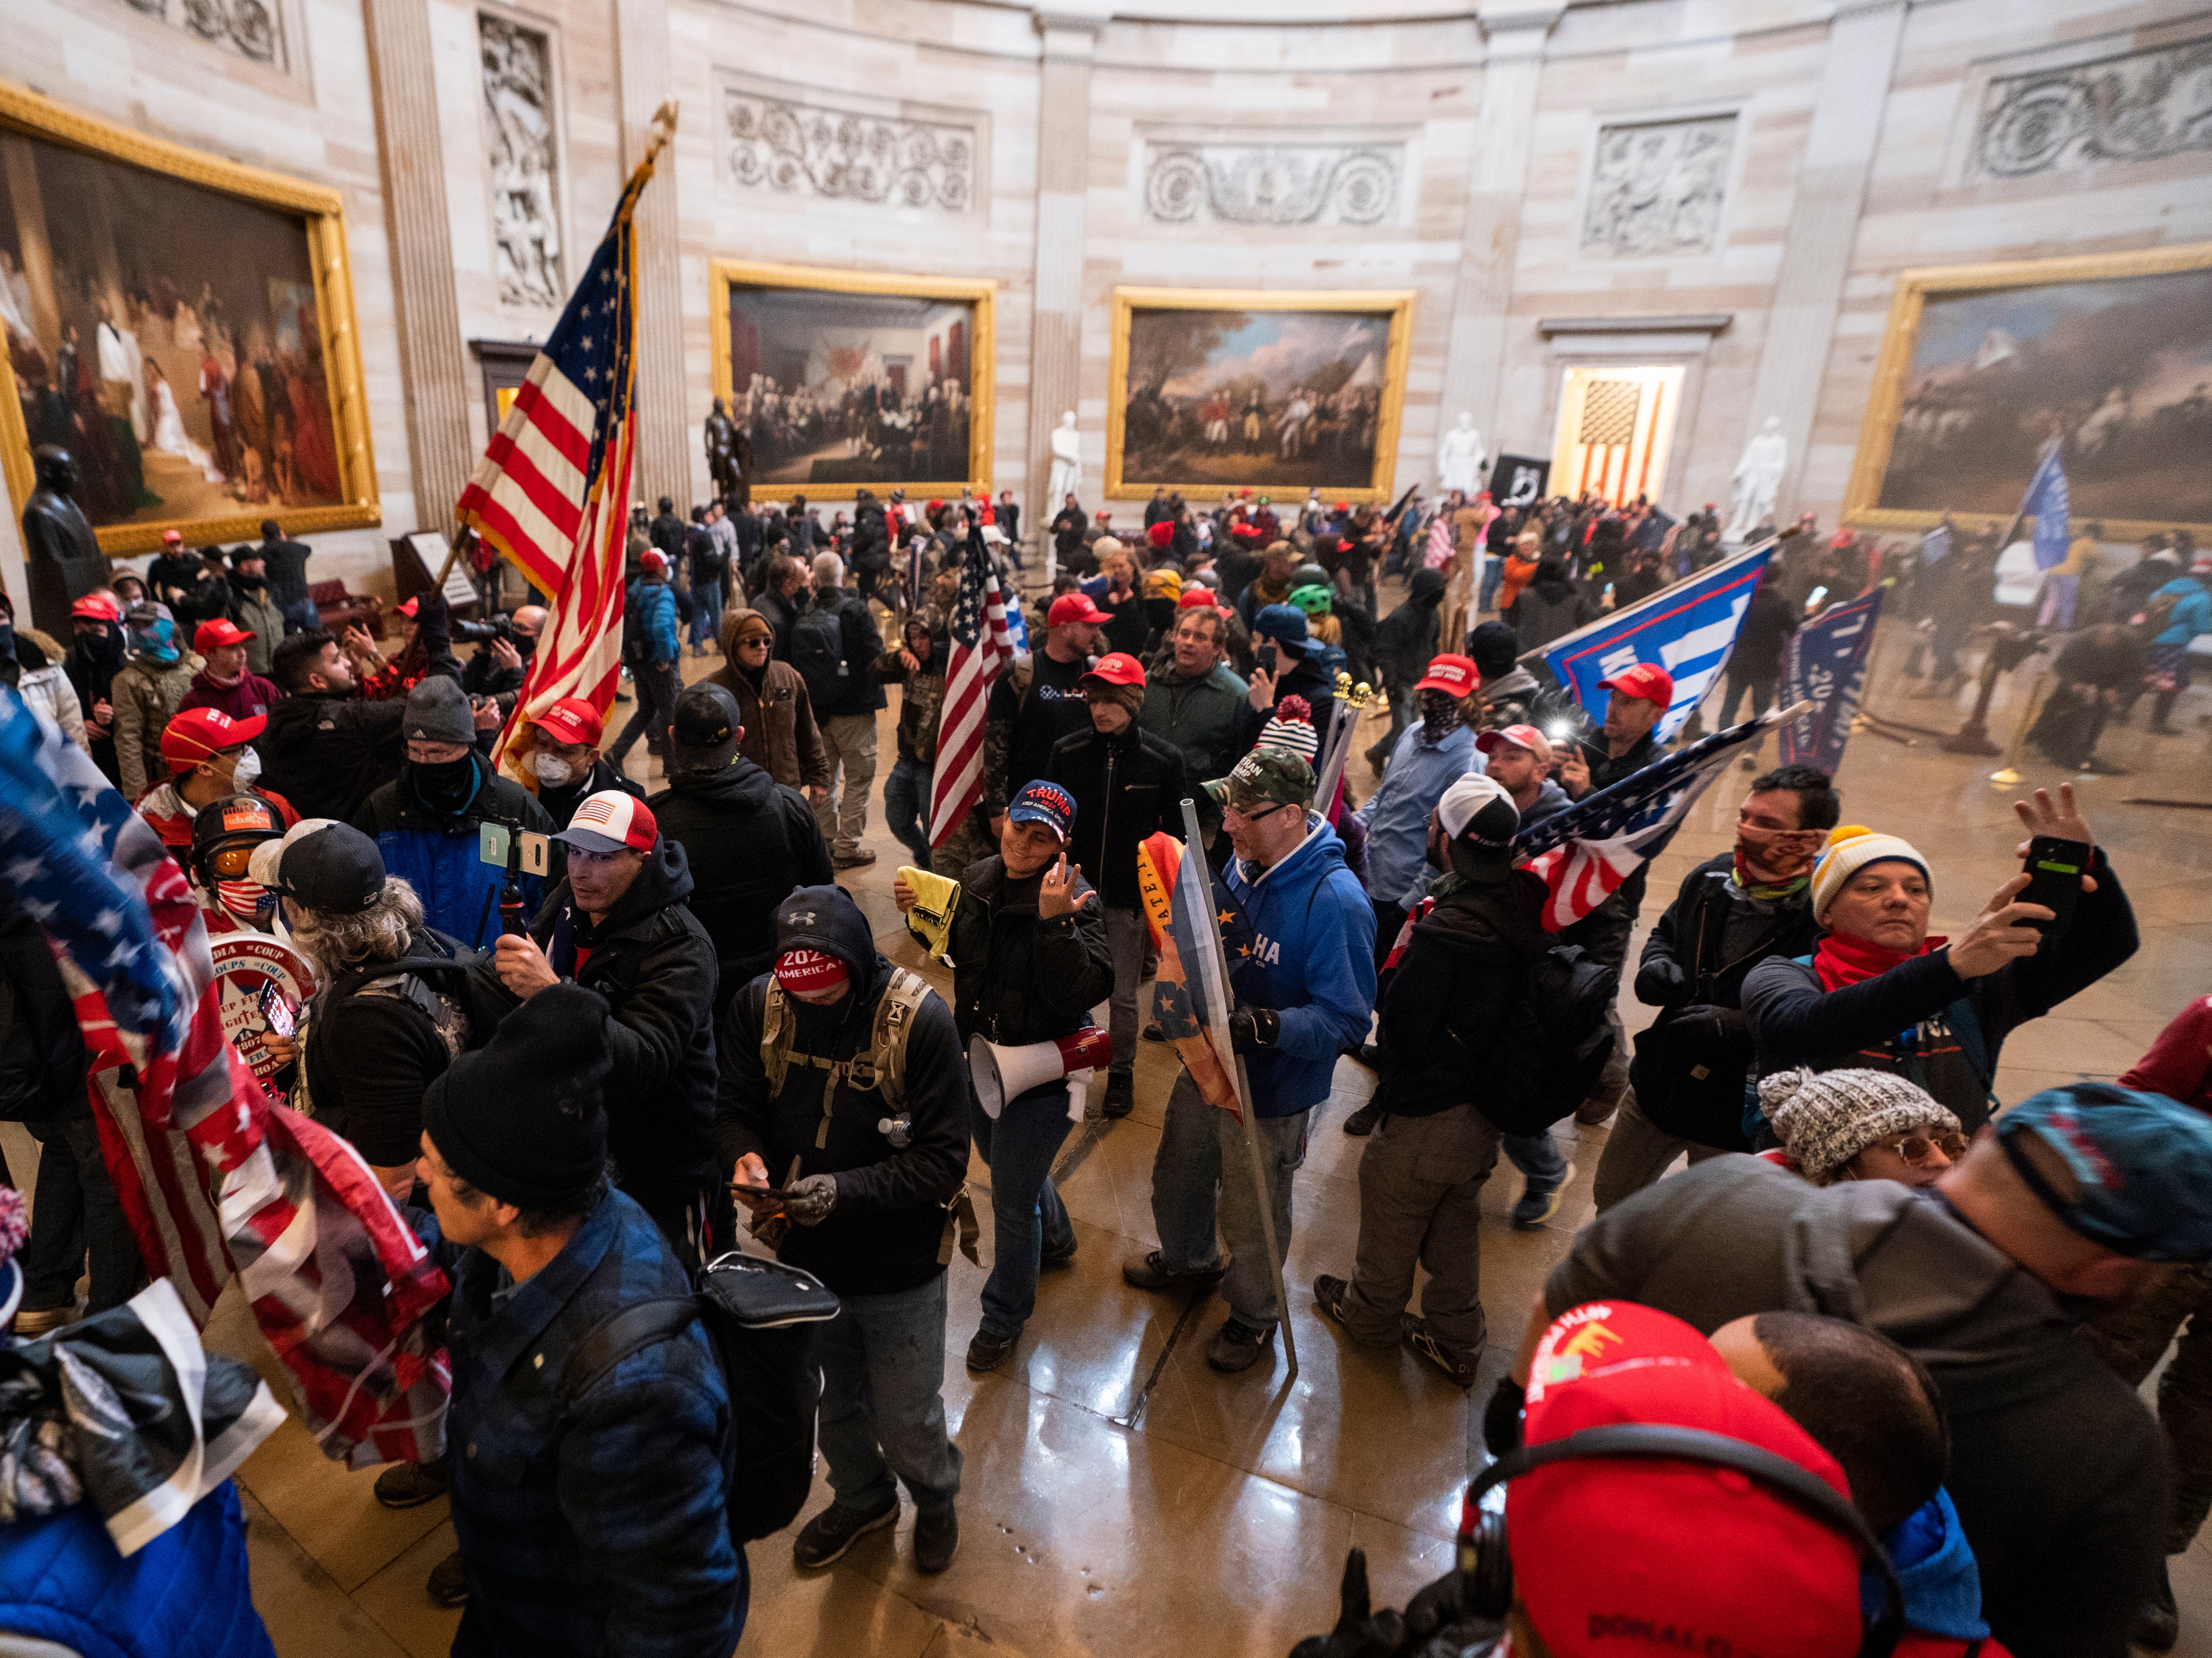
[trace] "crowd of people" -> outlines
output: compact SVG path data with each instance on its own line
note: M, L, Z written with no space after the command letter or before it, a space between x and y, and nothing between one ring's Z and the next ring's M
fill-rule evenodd
M727 1654L746 1614L743 1399L700 1326L586 1370L605 1325L745 1242L814 1276L841 1303L821 1340L818 1441L832 1495L791 1541L799 1567L823 1570L913 1504L915 1569L941 1573L957 1553L962 1460L941 1388L951 1255L979 1256L969 1160L988 1169L991 1244L969 1369L1003 1367L1078 1242L1052 1170L1074 1124L1130 1114L1160 934L1142 892L1141 843L1186 828L1236 930L1228 1027L1249 1089L1249 1132L1188 1061L1165 1091L1150 1196L1158 1242L1121 1263L1130 1286L1168 1296L1219 1286L1206 1363L1224 1376L1272 1363L1300 1169L1346 1058L1373 1072L1372 1096L1337 1126L1359 1139L1358 1232L1310 1296L1352 1345L1405 1350L1468 1388L1492 1339L1480 1295L1481 1197L1502 1152L1523 1176L1512 1225L1545 1227L1573 1175L1554 1127L1611 1125L1595 1173L1596 1211L1532 1307L1510 1378L1477 1402L1505 1503L1405 1613L1374 1612L1355 1561L1339 1627L1302 1654L1570 1649L1594 1619L1698 1630L1708 1650L1860 1651L1863 1616L1927 1654L2102 1655L2175 1638L2161 1556L2187 1546L2212 1504L2205 1348L2185 1338L2151 1416L2130 1394L2212 1295L2212 998L2196 1003L2127 1077L2005 1102L1995 1091L2004 1041L2127 962L2139 943L2128 896L2068 785L2019 805L2025 835L2080 848L2081 890L2063 918L2011 878L1949 939L1929 933L1937 870L1903 835L1862 824L1827 773L1748 759L1731 846L1655 898L1642 865L1571 926L1547 929L1544 882L1513 859L1516 834L1653 766L1674 683L1656 665L1622 668L1583 710L1531 652L1723 556L1718 516L1584 501L1306 504L1286 519L1248 491L1204 513L1163 490L1124 537L1070 497L1049 525L1054 579L1030 580L1012 496L909 503L867 493L826 526L803 499L633 512L623 649L628 720L567 698L527 726L520 782L490 764L547 617L538 606L458 629L438 593L401 605L395 651L303 610L305 547L281 537L196 562L179 548L76 602L69 647L17 631L15 679L158 829L221 924L279 937L313 969L295 1033L267 1033L272 1093L346 1139L449 1273L450 1453L379 1476L380 1503L451 1502L459 1545L428 1590L465 1612L456 1650ZM14 1327L21 1341L123 1307L145 1273L100 1153L66 990L29 913L0 916L1 1103L44 1147ZM1802 524L1768 570L1732 659L1720 723L1771 705L1788 635L1825 601L1891 583L1948 677L1970 547L1897 549ZM2191 549L2159 545L2133 570L2070 569L2059 679L2126 692L2080 653L2118 648L2180 684L2212 601ZM988 695L978 798L949 826L930 800L963 568L981 556L1017 598L1029 650ZM889 960L840 875L866 866L878 719L900 691L884 825L911 856L889 888L939 979ZM1364 790L1327 764L1344 683L1365 679L1388 698ZM492 833L545 841L537 869L484 860ZM1624 1451L1626 1425L1698 1431ZM1617 991L1658 1013L1631 1044ZM651 793L625 765L641 740L660 774Z

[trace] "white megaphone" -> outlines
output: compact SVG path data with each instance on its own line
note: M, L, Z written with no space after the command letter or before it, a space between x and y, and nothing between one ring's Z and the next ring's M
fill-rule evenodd
M1088 1087L1097 1066L1111 1063L1111 1034L1103 1028L1091 1025L1052 1041L1018 1046L995 1045L979 1035L971 1038L969 1056L972 1084L986 1114L995 1121L1007 1102L1032 1089L1064 1078L1069 1081L1069 1114L1072 1121L1081 1121L1085 1114Z

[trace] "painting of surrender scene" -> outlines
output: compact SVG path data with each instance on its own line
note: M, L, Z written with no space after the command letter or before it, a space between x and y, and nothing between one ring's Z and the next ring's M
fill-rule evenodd
M9 164L0 169L0 315L27 444L61 446L76 459L78 501L95 527L257 517L264 512L339 507L348 503L315 286L309 229L303 217L138 167L27 136L3 134Z

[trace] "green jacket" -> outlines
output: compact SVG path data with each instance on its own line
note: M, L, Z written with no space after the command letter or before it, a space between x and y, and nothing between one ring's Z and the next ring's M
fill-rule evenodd
M1139 726L1178 748L1184 756L1186 779L1194 786L1226 775L1242 755L1235 735L1238 708L1247 701L1248 683L1223 664L1194 681L1176 677L1171 662L1152 674L1139 714ZM1210 824L1218 821L1219 810L1201 790L1196 795L1200 819Z

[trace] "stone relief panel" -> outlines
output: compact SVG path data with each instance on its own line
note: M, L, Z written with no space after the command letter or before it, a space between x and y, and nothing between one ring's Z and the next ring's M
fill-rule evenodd
M1717 246L1735 137L1736 117L1729 113L1688 118L1607 125L1600 128L1579 240L1580 252L1587 258L1648 258L1709 253Z
M2212 148L2212 36L2165 46L2022 73L1992 76L1986 86L1968 163L1969 178L2001 180L2077 169L2101 162L2148 160Z
M565 296L557 203L557 163L551 44L546 33L504 17L479 13L480 59L499 292L502 304L534 307L558 307Z
M161 21L198 38L216 44L257 63L286 67L287 58L281 15L275 0L125 0L133 9Z
M1277 227L1312 225L1371 226L1395 222L1407 167L1403 143L1297 143L1148 140L1143 173L1142 199L1145 216L1156 222L1175 224L1208 220L1245 226Z
M726 83L722 89L725 173L741 188L964 215L973 210L976 197L978 158L986 143L980 120L964 120L951 111L945 118L873 111L815 92L792 98Z

